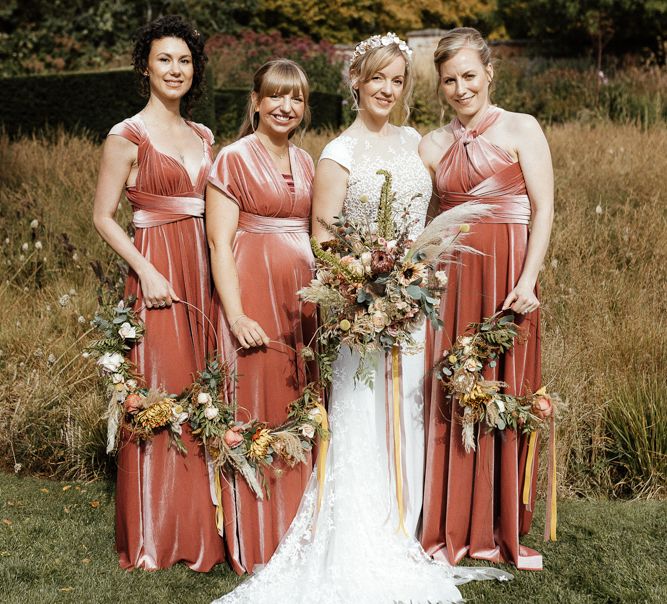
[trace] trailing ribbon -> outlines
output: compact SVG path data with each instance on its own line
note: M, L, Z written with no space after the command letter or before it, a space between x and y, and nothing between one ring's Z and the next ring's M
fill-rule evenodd
M394 456L396 495L398 504L399 524L398 530L407 535L404 522L405 517L403 495L403 473L401 455L401 377L400 350L399 346L393 346L391 357L392 371L391 369L392 384L393 414Z
M556 463L556 436L554 414L553 409L549 419L548 467L547 469L548 479L546 505L546 513L544 537L545 541L557 541L557 486ZM532 511L532 491L533 475L537 450L536 446L538 431L533 431L530 435L525 471L522 501L528 511ZM546 394L546 388L543 387L534 394L541 395Z
M221 470L216 468L214 471L214 484L216 499L216 509L215 513L216 527L220 536L223 536L224 532L224 514L222 502L222 498L220 474Z
M548 463L548 479L546 508L546 517L544 537L545 541L557 541L557 487L556 464L556 436L554 414L552 413L550 419L550 429Z
M319 438L319 444L320 450L319 450L317 462L317 472L319 488L318 489L318 510L320 509L324 491L324 486L326 466L326 460L329 444L328 439ZM328 415L326 410L321 403L316 403L316 407L322 415L322 428L328 432Z

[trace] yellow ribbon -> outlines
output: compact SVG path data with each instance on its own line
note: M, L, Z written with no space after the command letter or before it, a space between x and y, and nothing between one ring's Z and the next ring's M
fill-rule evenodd
M398 346L393 346L392 351L392 384L393 406L394 457L395 471L396 494L398 506L399 520L399 525L398 530L407 535L404 522L403 482L401 456L401 435L400 414L401 410L400 391L400 350Z
M531 499L532 479L534 462L536 450L537 432L533 431L530 435L528 452L526 461L524 481L523 496L522 498L523 504L530 507L531 503Z
M319 444L320 448L317 461L317 472L319 488L318 491L318 510L320 509L324 491L324 485L326 466L326 458L329 444L328 439L324 439L320 438ZM328 432L328 415L324 407L321 403L316 403L315 405L322 417L322 428Z
M222 502L221 484L220 475L220 469L216 468L214 471L214 482L216 498L216 510L215 514L216 526L219 534L222 536L224 532L224 514Z
M549 476L548 485L547 504L548 508L545 529L545 540L557 541L557 485L556 462L556 435L554 418L552 413L550 424L549 455L549 465L548 470Z

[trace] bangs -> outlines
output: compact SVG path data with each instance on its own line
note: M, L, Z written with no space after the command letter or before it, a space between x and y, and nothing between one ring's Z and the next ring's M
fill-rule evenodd
M295 65L281 61L271 66L264 75L258 94L261 99L275 94L280 95L284 95L289 93L295 96L299 95L303 97L304 102L307 103L309 95L309 84L303 72Z

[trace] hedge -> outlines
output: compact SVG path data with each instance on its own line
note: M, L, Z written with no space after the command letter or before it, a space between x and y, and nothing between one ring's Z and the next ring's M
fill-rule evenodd
M2 97L0 104L0 123L11 137L42 130L47 127L61 126L70 131L84 130L98 138L103 138L113 125L136 113L144 106L146 101L139 96L135 73L130 70L114 70L102 72L88 72L16 77L0 79L0 89ZM193 119L210 126L218 135L229 136L237 131L242 120L248 90L228 89L206 94L197 104L193 112ZM323 93L312 93L313 127L338 127L341 122L341 99L338 95ZM210 71L208 77L208 90L213 89Z
M139 95L136 77L133 71L124 69L101 72L86 72L17 77L0 79L0 87L3 99L0 105L0 120L6 132L12 137L42 130L47 127L61 126L70 131L85 131L98 138L104 138L111 127L124 119L137 113L147 101ZM215 122L213 94L206 94L197 104L193 112L193 119L210 125Z

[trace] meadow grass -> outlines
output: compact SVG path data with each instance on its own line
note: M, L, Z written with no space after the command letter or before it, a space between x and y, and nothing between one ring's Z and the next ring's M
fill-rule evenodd
M665 496L665 401L664 368L667 364L667 298L663 289L667 278L667 217L662 192L667 166L667 127L659 125L646 129L597 121L587 124L573 123L547 128L556 174L556 214L551 247L541 275L544 331L542 340L545 382L568 404L560 413L558 435L560 495L610 495L658 497ZM0 245L3 253L0 264L0 463L6 470L60 478L85 480L111 474L112 465L104 454L104 421L100 418L106 406L92 363L81 356L95 307L101 276L114 287L122 283L122 271L112 252L95 233L90 218L100 148L85 138L55 132L43 138L0 139ZM333 133L310 133L302 144L315 158ZM127 225L130 210L123 200L120 221ZM653 412L645 400L654 400L662 415ZM618 399L627 413L616 413Z
M74 483L0 474L0 600L5 604L23 604L27 602L113 604L117 602L188 603L207 602L232 589L241 580L225 565L219 565L207 573L195 573L182 565L156 572L124 571L118 566L113 537L113 487L111 482ZM503 566L516 577L509 584L487 581L462 585L461 590L468 602L517 603L533 602L578 604L599 603L661 603L667 600L667 526L664 522L667 502L567 501L561 505L559 541L543 544L538 530L525 539L526 545L537 548L545 556L545 570L541 572L518 572L510 566ZM536 524L543 522L543 507L538 507Z

